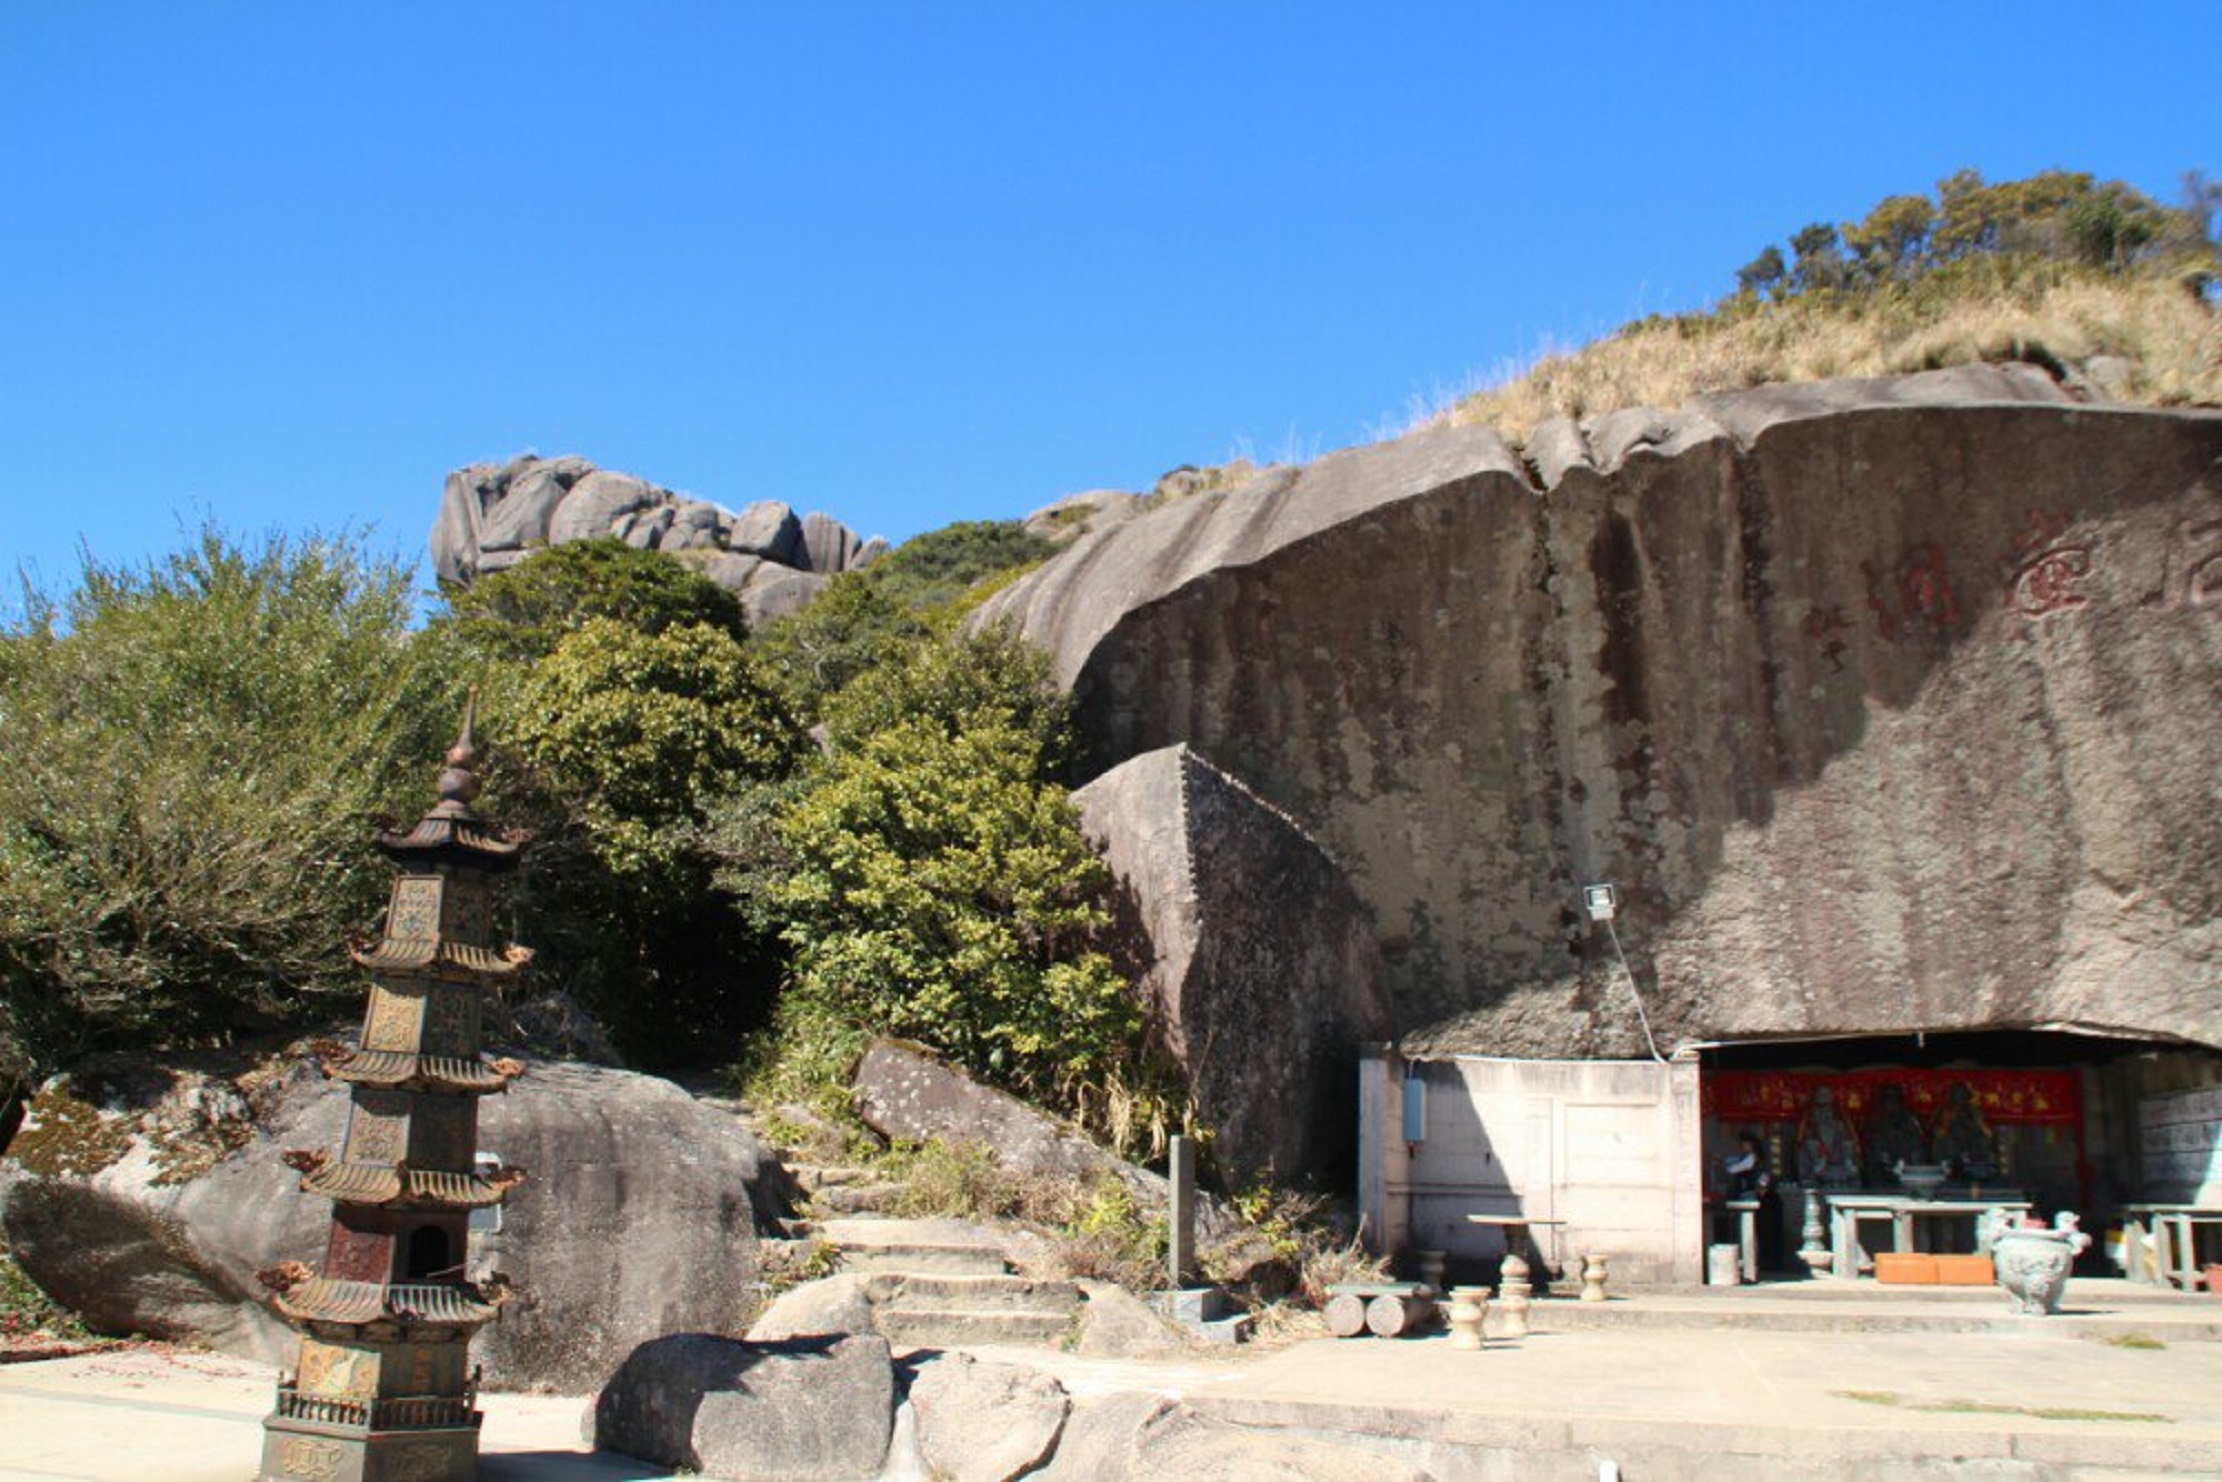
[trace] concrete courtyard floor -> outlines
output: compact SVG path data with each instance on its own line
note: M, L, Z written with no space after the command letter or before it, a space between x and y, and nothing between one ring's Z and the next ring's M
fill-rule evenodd
M1269 1350L1203 1350L1169 1361L1106 1361L1027 1349L981 1354L1053 1372L1077 1397L1147 1391L1181 1399L1195 1412L1256 1428L1351 1439L1426 1465L1493 1453L1618 1460L1632 1478L1653 1461L1735 1457L1761 1475L1777 1459L1785 1475L1824 1460L1849 1473L1961 1462L1982 1475L2140 1476L2222 1474L2222 1299L2160 1296L2114 1283L2077 1281L2069 1296L2079 1318L1996 1320L1997 1292L1892 1294L1872 1286L1627 1297L1585 1313L1562 1301L1542 1309L1543 1331L1475 1353L1452 1349L1443 1334L1396 1340L1311 1340ZM246 1479L254 1474L274 1377L269 1367L205 1353L120 1348L68 1358L0 1366L0 1479ZM490 1481L627 1482L666 1473L587 1448L580 1438L582 1397L486 1395L482 1476ZM1837 1312L1843 1323L1829 1328L1759 1326L1769 1310Z

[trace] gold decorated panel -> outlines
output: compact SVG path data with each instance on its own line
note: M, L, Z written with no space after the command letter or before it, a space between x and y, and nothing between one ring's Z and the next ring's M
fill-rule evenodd
M382 1392L392 1392L382 1387L392 1383L391 1373L383 1373L382 1354L375 1348L354 1347L331 1343L311 1337L303 1337L295 1387L304 1395L364 1402Z
M430 940L438 936L445 908L443 900L447 883L443 876L435 875L403 876L395 881L390 902L386 933L389 938Z
M358 1091L351 1109L344 1153L345 1162L391 1167L409 1149L411 1097L403 1093L376 1091Z
M425 995L421 986L412 993L380 982L373 982L363 1035L362 1049L378 1051L418 1052L425 1010Z

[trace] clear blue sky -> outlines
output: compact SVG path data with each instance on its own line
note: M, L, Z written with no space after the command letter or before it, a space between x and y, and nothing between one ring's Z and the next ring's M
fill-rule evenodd
M2222 169L2222 15L2213 4L1571 5L923 4L247 4L0 0L0 458L0 562L65 586L81 539L109 561L159 555L205 515L238 532L370 524L379 543L418 556L448 469L529 450L574 453L728 505L775 497L896 539L958 519L1011 517L1084 487L1142 488L1180 462L1316 453L1383 434L1439 394L1642 313L1702 305L1765 243L1972 165L1996 180L2056 165L2121 178L2172 201L2184 168Z

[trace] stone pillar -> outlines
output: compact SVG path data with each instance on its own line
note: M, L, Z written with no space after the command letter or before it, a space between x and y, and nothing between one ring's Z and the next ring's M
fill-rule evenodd
M1194 1265L1196 1196L1193 1144L1187 1136L1175 1135L1170 1140L1168 1178L1170 1189L1168 1212L1168 1266L1171 1288L1176 1291L1186 1286Z
M1360 1238L1366 1249L1374 1255L1395 1255L1404 1243L1405 1210L1392 1210L1392 1184L1401 1185L1405 1151L1401 1138L1403 1117L1401 1063L1387 1043L1368 1043L1361 1046L1358 1067L1358 1207L1361 1220Z

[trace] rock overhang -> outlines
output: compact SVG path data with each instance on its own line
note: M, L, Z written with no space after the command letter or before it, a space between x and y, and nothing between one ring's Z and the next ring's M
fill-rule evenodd
M1260 487L1149 513L1087 539L991 606L1050 648L1077 697L1095 770L1157 746L1185 742L1286 810L1344 860L1378 919L1407 1032L1442 1028L1474 1048L1605 1054L1622 1045L1630 1005L1569 906L1575 884L1609 874L1627 882L1647 985L1691 1036L2097 1022L2163 1038L2222 1041L2216 1009L2196 991L2215 971L2217 767L2196 718L2196 697L2216 695L2222 609L2222 416L2076 404L2036 371L1987 369L1709 397L1678 413L1630 412L1541 429L1522 459L1482 429L1443 429L1325 459Z

